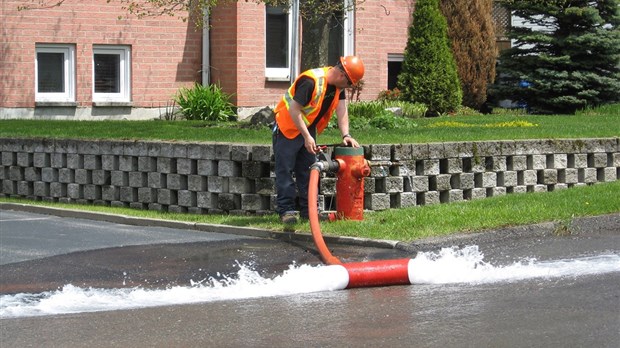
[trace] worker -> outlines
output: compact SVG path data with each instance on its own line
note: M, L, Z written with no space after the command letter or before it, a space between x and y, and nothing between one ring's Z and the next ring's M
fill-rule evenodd
M273 129L273 147L275 158L276 191L277 195L277 211L282 222L287 225L297 223L299 217L308 220L308 191L310 167L316 160L317 148L316 137L326 128L335 110L337 123L342 136L342 144L346 146L359 147L359 143L349 134L349 120L346 102L345 89L355 86L364 76L364 64L358 56L346 56L340 58L336 66L311 69L300 74L284 95L274 110L276 122ZM298 197L299 216L296 201Z

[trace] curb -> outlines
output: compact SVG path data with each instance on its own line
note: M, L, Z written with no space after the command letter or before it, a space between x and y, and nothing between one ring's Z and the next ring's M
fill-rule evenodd
M168 220L136 217L126 215L105 213L53 207L49 207L17 203L12 203L0 202L0 210L22 211L26 212L72 218L86 219L96 221L102 221L121 224L146 227L151 226L174 228L216 233L228 234L260 238L268 238L280 240L294 241L313 242L312 234L306 233L296 233L272 231L256 228L222 225L218 224L198 223ZM352 237L330 236L324 236L324 240L330 243L366 247L371 247L391 249L396 249L403 242L390 240L378 240Z

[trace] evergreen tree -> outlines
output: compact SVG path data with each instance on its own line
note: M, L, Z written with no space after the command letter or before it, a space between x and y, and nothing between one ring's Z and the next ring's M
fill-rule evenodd
M448 36L451 42L452 51L456 62L458 75L463 93L463 105L476 109L480 109L487 99L487 85L494 82L495 74L495 67L497 56L497 48L492 14L493 8L493 0L440 0L441 10L448 23Z
M401 96L404 100L423 103L428 107L428 116L453 111L459 106L462 100L462 93L459 82L454 58L450 48L447 33L447 23L439 8L439 0L417 0L412 22L408 30L408 40L405 51L402 69L398 77L398 86L401 91Z
M501 4L512 11L513 16L523 19L529 26L513 26L509 31L509 35L513 40L513 47L503 52L500 56L498 71L500 80L494 90L498 98L503 98L525 102L532 111L538 113L567 113L571 114L580 109L620 101L620 0L600 0L596 1L578 0L530 0L500 0Z

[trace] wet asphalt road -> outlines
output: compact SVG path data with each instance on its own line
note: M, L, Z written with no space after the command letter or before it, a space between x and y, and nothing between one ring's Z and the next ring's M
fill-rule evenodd
M46 346L55 347L373 347L617 347L620 340L620 271L601 275L520 281L507 283L394 286L294 295L288 296L116 311L24 318L0 319L1 341L8 347ZM201 268L203 272L224 272L235 268L234 260L251 260L264 270L266 276L277 274L294 260L298 263L320 264L311 243L293 240L277 240L161 228L151 236L151 228L141 232L138 227L68 219L32 220L43 216L11 212L16 219L23 218L24 232L34 233L37 223L43 230L19 240L16 236L7 239L8 221L1 221L1 245L0 286L3 293L52 289L69 282L77 285L119 287L122 283L121 269L131 269L138 274L132 285L159 287L173 283L185 284ZM506 264L528 257L549 260L615 253L620 255L620 214L576 221L571 236L554 236L550 225L532 226L457 238L424 241L403 247L399 250L330 245L334 253L345 260L381 259L414 255L416 251L435 250L443 246L477 244L491 263ZM116 235L112 239L88 232L99 228ZM1 211L0 220L7 218L9 211ZM56 232L47 227L58 224Z

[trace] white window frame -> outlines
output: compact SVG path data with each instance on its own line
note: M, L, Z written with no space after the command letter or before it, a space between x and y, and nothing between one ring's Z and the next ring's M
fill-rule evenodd
M35 44L35 102L75 102L75 45L71 44ZM39 92L38 88L39 84L39 77L38 54L40 53L59 53L63 54L64 60L64 92Z
M131 90L131 48L127 46L99 45L93 45L92 70L92 94L93 102L122 102L126 103L130 102ZM113 54L120 56L120 91L117 93L99 93L95 92L95 54Z
M353 8L353 0L343 0L348 9L345 15L343 45L344 55L355 55L355 32L354 19L355 11ZM270 68L265 65L265 78L269 81L289 81L292 73L298 74L300 68L300 56L291 63L289 58L288 67L284 68ZM288 33L288 56L291 58L293 46L301 41L298 32L294 33L292 29L293 25L293 4L292 3L288 11L288 22L289 28ZM291 0L297 2L304 0ZM293 37L294 35L298 37Z

